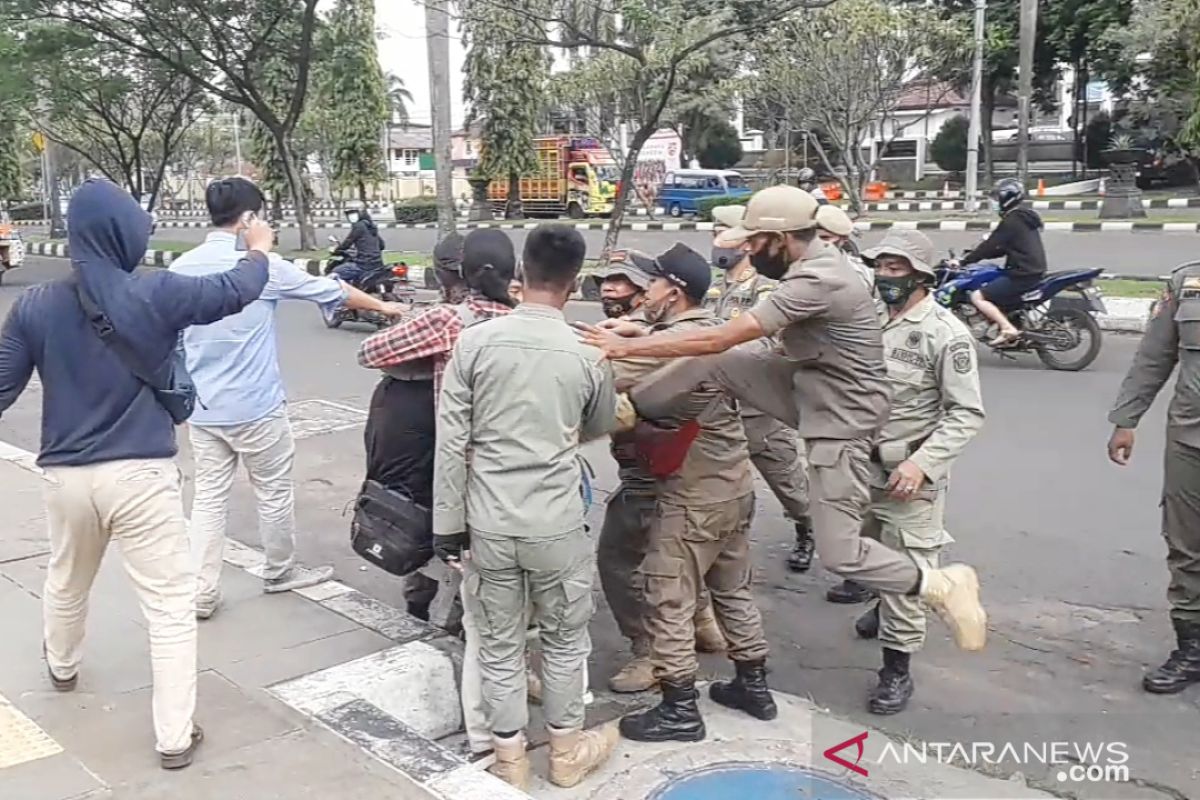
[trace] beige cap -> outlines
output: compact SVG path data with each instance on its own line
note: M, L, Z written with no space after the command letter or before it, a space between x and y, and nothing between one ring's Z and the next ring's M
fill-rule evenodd
M828 232L841 237L848 237L852 235L854 230L853 220L840 208L831 204L825 204L818 208L815 218L818 226Z
M740 224L721 233L715 238L715 245L722 247L737 247L754 234L764 232L782 232L811 229L816 226L815 216L819 205L810 193L796 187L779 185L766 188L754 194L746 205L744 217Z
M747 208L743 205L729 205L714 207L711 212L715 225L730 228L738 227L743 221Z
M873 267L875 260L884 255L890 255L905 258L916 271L935 277L935 270L932 265L934 249L931 240L924 234L915 230L891 230L878 245L867 250L862 253L863 260Z

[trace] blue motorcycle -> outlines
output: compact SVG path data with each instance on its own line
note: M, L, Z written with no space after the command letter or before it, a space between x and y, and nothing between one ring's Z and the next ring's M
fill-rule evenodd
M1094 282L1102 273L1102 269L1082 269L1048 273L1037 286L1022 295L1018 305L1000 308L1021 332L1021 337L1015 342L993 349L1004 355L1025 352L1034 352L1046 366L1054 370L1079 371L1091 364L1100 352L1103 336L1094 315L1105 312L1101 292ZM936 301L954 312L971 330L977 340L988 343L995 335L994 326L976 310L969 298L970 293L981 288L1002 273L1002 268L994 264L980 264L958 269L943 261L936 269L937 276Z

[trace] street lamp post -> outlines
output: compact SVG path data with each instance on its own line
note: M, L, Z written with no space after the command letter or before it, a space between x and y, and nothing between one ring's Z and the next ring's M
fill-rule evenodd
M986 0L975 0L975 25L974 62L972 78L970 125L969 123L965 205L968 212L974 214L977 210L979 145L981 126L981 103L984 33L986 6Z

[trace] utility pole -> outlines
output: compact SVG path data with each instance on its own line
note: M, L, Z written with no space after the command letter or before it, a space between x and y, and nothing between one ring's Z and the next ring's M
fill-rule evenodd
M452 188L451 112L449 65L449 18L447 0L429 0L425 7L425 14L432 121L432 135L435 164L435 174L439 232L443 237L455 230L455 210Z
M1023 182L1028 182L1028 168L1030 133L1030 122L1033 85L1033 61L1038 9L1038 0L1020 0L1018 110L1019 119L1018 148L1018 177Z
M970 213L975 213L978 209L977 200L978 182L979 146L981 126L981 100L986 0L975 0L975 26L974 59L971 94L971 109L968 138L968 147L966 177L966 196L965 200L966 210Z

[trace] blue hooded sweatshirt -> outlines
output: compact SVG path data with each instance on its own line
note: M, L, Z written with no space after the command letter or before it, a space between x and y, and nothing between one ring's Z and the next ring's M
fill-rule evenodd
M194 278L161 270L133 273L147 249L152 219L127 193L107 180L86 182L73 196L68 212L72 278L37 285L24 292L14 304L0 334L0 415L16 401L36 368L43 386L41 453L37 462L44 467L76 466L128 459L172 458L177 452L173 422L149 389L131 373L117 354L97 336L80 305L74 281L78 280L109 319L118 335L142 358L141 366L164 385L172 367L172 356L182 330L190 326L208 324L235 313L259 297L268 279L268 259L252 251L231 271Z

